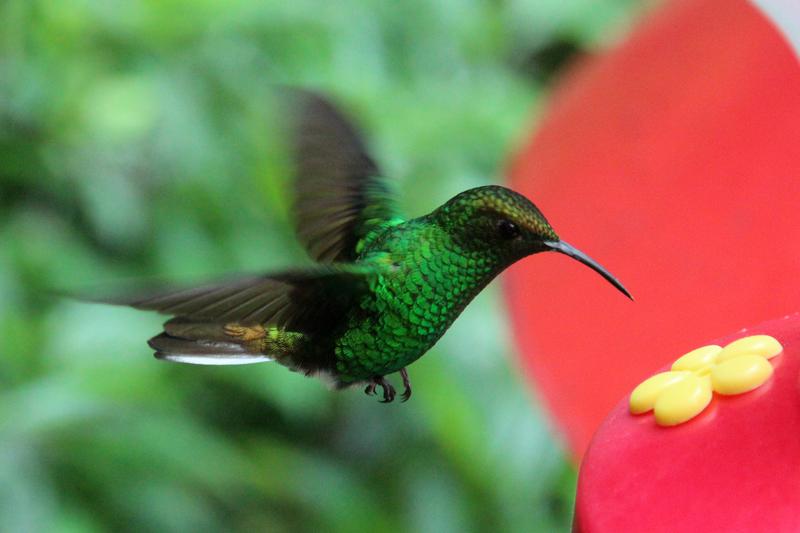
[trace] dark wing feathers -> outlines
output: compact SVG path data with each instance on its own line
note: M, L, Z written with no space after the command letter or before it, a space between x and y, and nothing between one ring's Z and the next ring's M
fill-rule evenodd
M108 303L127 305L139 309L156 311L191 321L216 324L237 323L245 325L268 324L291 330L310 333L341 317L366 289L368 272L354 267L344 268L323 267L314 269L259 276L253 276L225 282L180 290L168 290L141 296L112 299Z
M209 320L224 322L260 323L269 318L269 306L280 301L289 288L286 283L264 276L259 276L181 290L169 290L151 295L130 299L121 302L138 309L152 310L171 315L201 320Z
M352 124L325 99L311 92L298 91L295 96L295 127L293 143L294 152L295 190L294 217L298 237L313 258L321 262L349 262L356 258L356 248L358 241L379 224L398 218L390 192L377 165L369 155L361 138Z

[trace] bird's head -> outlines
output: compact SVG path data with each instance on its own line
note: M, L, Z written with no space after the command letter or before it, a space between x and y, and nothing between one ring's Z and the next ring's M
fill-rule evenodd
M505 267L526 256L545 251L555 251L566 255L590 267L630 298L630 294L619 281L598 263L582 252L560 239L540 210L526 197L507 188L499 186L485 186L464 191L451 199L430 215L464 248L475 251L485 251L494 257L498 257Z

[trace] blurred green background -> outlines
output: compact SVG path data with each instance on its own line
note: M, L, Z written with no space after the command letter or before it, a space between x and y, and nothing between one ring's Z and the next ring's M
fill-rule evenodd
M284 84L314 87L334 96L362 125L380 162L397 183L406 212L418 216L465 188L502 181L503 165L532 129L550 84L570 58L601 49L623 34L642 6L629 0L299 1L230 0L5 0L0 2L0 531L490 531L548 531L569 529L576 475L517 366L497 283L485 290L430 353L409 369L415 388L411 402L383 405L356 389L334 394L318 382L268 364L226 368L166 364L155 361L144 341L160 330L160 316L54 298L49 292L150 277L192 282L234 271L275 269L308 261L293 238L287 215L286 159L270 102L271 87Z

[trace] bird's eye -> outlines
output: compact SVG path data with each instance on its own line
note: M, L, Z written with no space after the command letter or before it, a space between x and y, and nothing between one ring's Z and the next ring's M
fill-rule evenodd
M518 226L514 223L510 221L505 219L501 219L497 224L497 228L500 235L503 239L512 240L520 235L520 230Z

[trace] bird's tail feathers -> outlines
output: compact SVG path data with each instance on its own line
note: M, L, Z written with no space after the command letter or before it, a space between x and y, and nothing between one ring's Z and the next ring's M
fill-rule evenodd
M203 365L230 365L247 364L272 361L274 358L249 348L246 342L236 340L227 335L222 324L194 322L180 319L174 319L165 323L164 332L150 339L148 343L155 351L155 357L159 359L183 363Z

